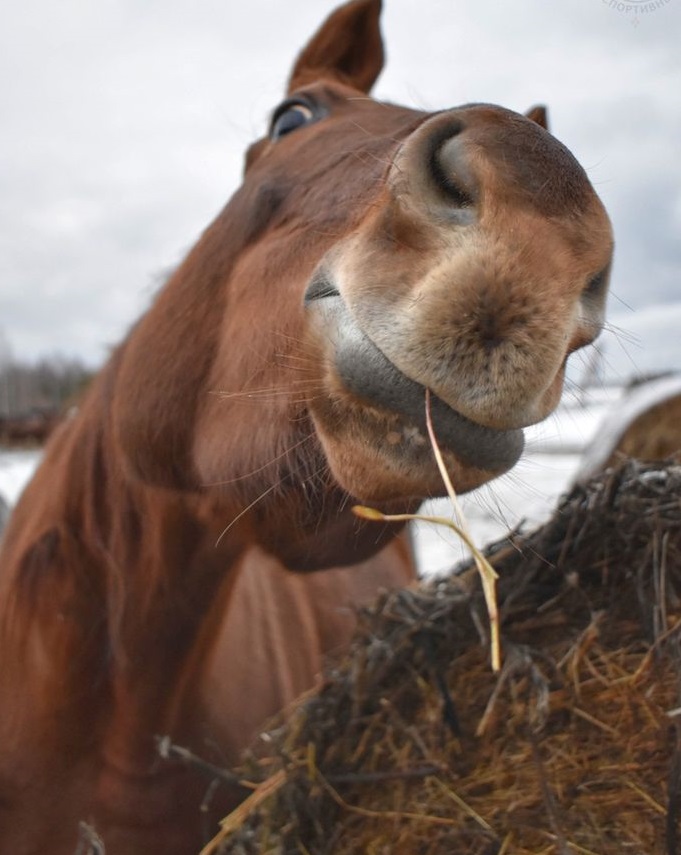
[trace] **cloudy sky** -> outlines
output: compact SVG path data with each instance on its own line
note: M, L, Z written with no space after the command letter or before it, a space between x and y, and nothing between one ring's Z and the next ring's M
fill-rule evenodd
M4 6L0 27L0 333L18 358L56 352L78 355L95 365L121 336L238 184L243 149L266 128L268 113L278 103L293 57L335 3L324 0L247 0L60 0L26 0ZM681 369L681 75L681 0L622 3L613 0L531 0L503 4L496 0L385 0L384 25L389 64L375 91L379 97L433 110L470 101L492 101L521 111L540 101L549 104L553 132L572 149L585 167L612 215L618 244L610 313L617 335L605 344L607 360L620 372L652 369L664 362Z

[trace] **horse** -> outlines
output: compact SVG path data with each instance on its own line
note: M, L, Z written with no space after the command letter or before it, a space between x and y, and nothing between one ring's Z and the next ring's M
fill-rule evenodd
M567 356L592 341L602 325L613 243L608 215L579 163L547 130L541 107L525 115L483 102L429 112L375 101L368 95L383 66L379 0L353 0L332 13L299 54L289 78L286 98L273 112L268 132L246 151L244 181L92 383L76 413L56 430L4 533L0 581L0 850L15 855L73 853L84 821L109 855L186 855L200 847L206 780L193 766L158 760L156 738L162 735L214 763L230 764L267 717L314 683L325 652L346 643L354 619L351 607L385 587L410 583L415 570L402 525L358 519L351 509L357 501L390 513L415 511L424 497L444 494L426 432L426 397L434 433L457 491L469 491L512 468L523 450L523 427L543 419L559 401ZM204 806L218 815L245 794L223 787Z

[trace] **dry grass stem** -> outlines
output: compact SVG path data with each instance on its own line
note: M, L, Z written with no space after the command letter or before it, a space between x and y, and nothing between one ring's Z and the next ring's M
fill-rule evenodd
M452 503L457 522L437 516L413 514L399 515L385 515L373 509L362 506L355 506L352 511L358 516L365 519L392 522L419 520L447 527L454 531L470 551L481 578L488 614L490 630L490 650L492 671L499 672L501 665L501 649L498 611L496 593L497 573L483 554L473 541L466 524L464 515L447 469L433 428L430 404L430 390L426 389L425 401L427 430L433 453L448 496Z

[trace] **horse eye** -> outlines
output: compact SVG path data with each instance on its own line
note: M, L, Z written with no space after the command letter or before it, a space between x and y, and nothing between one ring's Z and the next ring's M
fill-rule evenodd
M269 133L271 140L276 140L285 135L311 122L314 118L313 111L305 104L298 102L288 102L281 105L276 111L272 119Z
M596 275L591 278L583 292L585 296L593 297L600 296L603 292L607 283L608 275L608 269L607 267Z

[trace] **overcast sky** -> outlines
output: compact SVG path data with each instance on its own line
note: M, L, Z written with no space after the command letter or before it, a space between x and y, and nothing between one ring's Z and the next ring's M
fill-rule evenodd
M227 0L24 0L3 6L0 35L0 328L16 356L31 357L57 351L98 363L147 304L167 271L174 267L238 184L243 149L265 130L269 112L278 102L294 56L335 3L317 0L231 2ZM531 0L503 4L496 0L385 0L383 22L389 62L376 90L376 96L432 110L472 101L492 101L520 111L540 101L549 104L552 130L580 159L608 207L615 225L617 248L610 316L620 332L617 344L607 344L608 357L647 370L660 358L649 343L664 340L664 359L681 369L681 79L681 0L620 3L609 0Z

